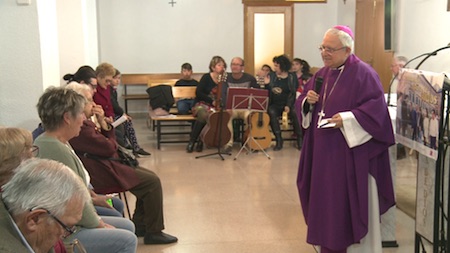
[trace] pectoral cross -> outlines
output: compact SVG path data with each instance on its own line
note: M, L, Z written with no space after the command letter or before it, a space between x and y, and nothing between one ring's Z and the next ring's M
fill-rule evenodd
M322 119L325 115L324 110L323 112L323 108L318 114L319 118L318 119L318 124L320 124L322 120Z
M175 2L172 0L169 2L168 3L172 5L173 8L175 6L173 5L177 2Z
M318 116L319 114L319 122L322 121L322 118L325 117L325 113L323 112L323 108L319 113Z

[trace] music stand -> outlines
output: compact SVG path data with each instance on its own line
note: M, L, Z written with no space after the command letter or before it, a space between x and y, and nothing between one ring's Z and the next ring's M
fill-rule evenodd
M266 112L268 107L268 90L263 89L245 88L229 88L228 92L227 103L227 109L238 110L249 110L252 112ZM253 137L251 131L246 140L234 159L236 161L238 157L245 148L248 154L252 149L247 148L248 141L253 141L266 156L269 160L271 158L264 149L260 145L257 139ZM251 125L247 126L251 129ZM251 122L248 123L251 124Z

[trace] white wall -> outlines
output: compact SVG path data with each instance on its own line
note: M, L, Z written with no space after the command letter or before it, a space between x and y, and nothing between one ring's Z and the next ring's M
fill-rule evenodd
M39 0L41 1L36 1L37 5L38 20L39 24L38 30L40 39L39 41L41 58L42 74L42 85L44 90L50 86L59 86L59 71L60 67L58 39L57 38L58 31L57 24L58 24L56 15L57 11L55 0Z
M338 17L337 6L338 6L337 1L329 1L325 4L319 3L295 4L294 19L294 56L306 60L310 65L319 67L323 65L318 47L322 42L324 32L329 28L337 24Z
M97 29L96 6L95 2L91 0L65 0L57 2L57 45L59 48L59 59L60 69L58 73L59 84L65 84L62 78L66 73L75 73L78 68L83 65L89 65L95 68L98 64L98 52Z
M63 1L53 0L31 0L31 5L18 5L16 0L1 0L0 5L0 52L2 56L0 60L0 125L15 126L33 130L40 121L36 109L37 102L44 89L50 86L58 86L62 83L62 74L75 72L79 66L86 64L98 65L97 31L95 2L91 0L67 0Z
M241 0L214 0L178 1L173 7L166 1L131 0L127 1L113 0L98 0L99 37L100 49L100 61L110 62L124 73L160 73L179 72L181 64L185 62L190 62L196 72L208 72L209 61L213 55L221 55L227 62L234 56L243 54L243 8Z
M40 43L38 28L38 22L37 7L35 3L27 6L18 6L15 0L2 0L0 3L0 35L1 33L0 45L0 125L15 126L31 129L37 125L37 119L35 106L39 97L43 90L43 86L42 82L43 76L41 60Z
M57 39L60 53L59 55L60 67L59 76L61 77L68 73L73 73L80 67L79 63L85 62L85 49L84 39L86 34L83 28L82 5L80 0L65 0L57 2L57 11L58 15L57 19L58 31L58 37ZM59 78L58 84L64 84L63 78Z
M448 45L450 41L450 12L447 11L447 0L423 0L419 1L401 0L397 0L397 28L393 31L397 33L396 37L397 41L397 55L403 55L411 59L414 57L424 53L431 52L437 49ZM430 57L419 69L437 72L450 72L450 49L438 52L438 55ZM410 67L416 67L423 58L411 62Z

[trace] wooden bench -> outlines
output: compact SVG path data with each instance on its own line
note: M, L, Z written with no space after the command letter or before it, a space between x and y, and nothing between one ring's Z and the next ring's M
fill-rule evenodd
M163 73L141 74L122 74L122 78L123 92L122 97L124 100L124 108L126 113L128 113L128 102L131 100L148 100L148 94L145 92L149 84L153 85L160 84L165 84L174 85L177 80L181 77L181 73ZM204 73L194 73L191 77L199 81ZM137 91L133 91L131 94L129 90L132 87L141 88Z
M190 140L163 140L162 137L164 135L186 135L190 134L191 130L190 125L197 119L191 115L182 115L172 114L165 116L154 116L149 113L149 118L153 126L153 130L156 130L157 144L157 149L160 149L161 143L186 143ZM172 89L172 93L176 101L182 98L194 98L195 96L196 86L173 86ZM188 131L178 130L180 131L173 131L163 132L161 129L171 127L186 127L186 126L190 127ZM190 124L180 124L180 122L187 122Z
M162 137L163 135L167 136L168 135L190 135L191 131L190 124L186 125L178 124L183 121L192 123L197 119L191 115L176 115L172 114L167 116L161 116L151 117L151 119L156 125L157 147L159 150L162 143L188 143L189 139L182 140L178 139L174 140L163 140ZM185 127L189 126L189 130L183 131L182 130L174 131L162 132L163 126L164 128L171 127ZM167 124L161 124L163 123L169 123Z

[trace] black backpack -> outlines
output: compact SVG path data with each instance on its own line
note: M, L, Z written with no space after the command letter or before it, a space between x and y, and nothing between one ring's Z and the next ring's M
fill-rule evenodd
M154 109L161 108L167 111L169 111L175 102L172 92L172 86L168 85L156 85L158 86L154 86L147 88L146 92L148 93L150 106Z

